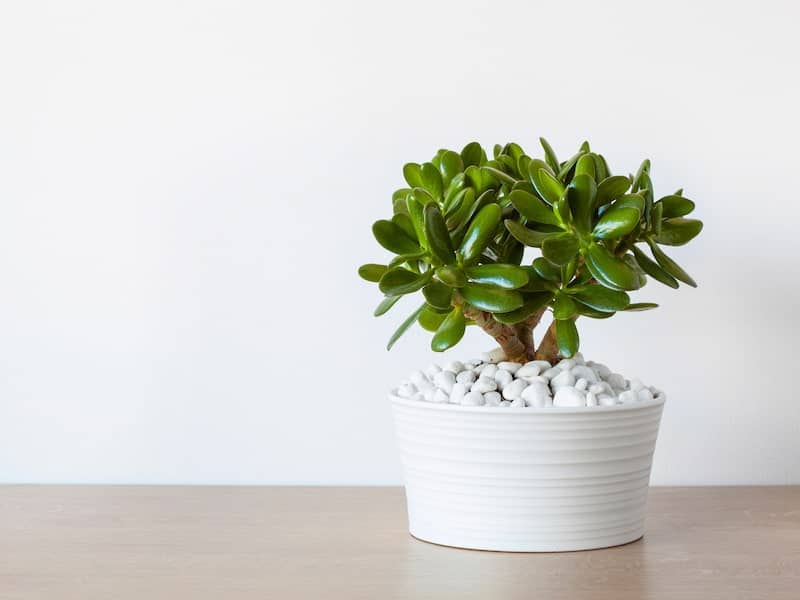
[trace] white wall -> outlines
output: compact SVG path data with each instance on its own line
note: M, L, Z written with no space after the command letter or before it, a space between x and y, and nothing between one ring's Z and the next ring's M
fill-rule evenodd
M517 141L534 152L538 135L545 135L564 156L587 137L620 171L634 170L644 156L652 158L657 192L685 186L707 228L695 243L672 253L701 283L697 290L649 286L638 298L662 303L660 310L581 324L584 354L667 389L669 396L652 479L658 484L800 483L800 402L792 382L799 369L791 354L798 329L798 133L798 7L793 2L394 2L113 2L4 3L0 15L0 478L3 482L396 483L400 478L385 390L412 369L433 360L426 333L411 334L387 355L384 341L412 303L378 321L370 317L378 292L355 276L356 265L384 257L368 232L371 222L388 214L403 162L427 160L440 146ZM473 331L453 355L469 358L491 345ZM322 394L313 381L333 381L334 392Z

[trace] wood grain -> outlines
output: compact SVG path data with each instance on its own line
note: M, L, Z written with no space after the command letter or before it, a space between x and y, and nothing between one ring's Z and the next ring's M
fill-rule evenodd
M0 596L1 600L186 599L416 599L610 599L797 600L800 596L800 487L656 488L651 490L646 538L625 546L604 550L559 554L504 554L451 549L420 542L407 535L403 494L400 488L5 486L0 487Z

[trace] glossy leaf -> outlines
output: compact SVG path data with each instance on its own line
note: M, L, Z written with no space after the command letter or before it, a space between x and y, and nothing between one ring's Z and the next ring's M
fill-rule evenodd
M460 307L454 307L442 322L432 339L431 344L431 349L436 352L441 352L446 350L458 343L462 338L465 332L466 321Z
M656 243L673 246L678 246L686 244L699 234L703 227L703 223L699 220L677 217L664 220L661 224L661 230L656 236Z
M469 264L478 259L495 233L501 217L501 208L496 204L489 204L481 209L472 221L464 237L460 247L459 252L465 264Z
M548 165L553 172L559 172L560 164L556 155L552 148L545 138L541 137L540 136L539 140L545 154L545 159Z
M414 324L425 307L424 303L401 324L390 338L387 344L387 350L390 350L399 338Z
M409 215L400 213L393 215L391 220L403 230L410 239L417 241L416 231L415 230L413 224Z
M428 304L440 310L446 310L450 309L452 300L452 288L438 281L430 281L422 290Z
M522 294L516 291L504 289L497 287L471 283L467 283L460 291L463 297L468 303L481 310L492 312L509 312L518 309L525 303Z
M657 262L665 271L675 278L693 287L697 287L696 283L691 276L674 261L663 252L654 241L648 240L651 251Z
M443 182L441 174L435 165L429 162L430 163L424 163L421 168L422 182L422 186L437 200L442 199L443 187Z
M664 218L682 217L692 212L695 207L695 202L676 194L663 197L657 203L663 205L662 214Z
M503 183L511 184L512 185L518 181L515 178L498 168L488 166L484 166L480 168L483 172L488 174L495 178L498 182Z
M420 164L415 163L406 163L403 168L403 174L406 181L411 188L423 186L422 172Z
M634 303L627 306L624 310L627 311L641 311L650 310L658 307L659 305L655 303L647 302L643 302L641 303Z
M643 253L641 250L634 246L632 249L636 262L646 274L663 284L675 289L679 287L677 280L664 270L655 262Z
M651 164L649 159L645 159L641 164L633 180L631 187L631 191L635 193L642 188L643 178L649 171Z
M559 351L563 357L568 358L572 356L578 351L579 345L579 338L577 329L575 323L572 319L556 320L556 338Z
M508 197L515 209L530 222L552 225L559 225L559 220L555 215L550 207L545 204L537 197L532 194L520 189L516 189L509 194Z
M533 260L532 266L533 268L539 276L548 281L555 282L560 282L561 276L560 270L549 261L541 256Z
M432 272L430 271L424 274L419 274L401 267L397 267L387 270L379 281L379 289L386 295L401 295L411 293L420 289L426 285L432 278Z
M455 256L448 231L445 224L444 218L439 208L436 204L430 204L425 207L424 218L425 234L430 251L437 260L443 264L452 264L455 260Z
M538 194L551 205L555 203L564 193L564 185L552 175L547 169L538 168L535 173L531 173L531 181Z
M569 319L577 313L577 307L575 302L569 295L562 293L557 294L553 303L553 315L555 319Z
M573 233L562 233L550 237L544 240L542 244L542 253L545 258L551 262L560 266L565 265L571 261L576 255L580 248L579 240Z
M605 319L610 317L616 314L615 312L605 312L597 310L580 303L577 303L578 309L578 315L584 316L595 319Z
M427 331L432 332L436 332L449 313L449 311L440 311L426 304L424 308L417 319L421 327Z
M638 274L622 260L614 256L608 249L598 244L591 244L586 253L586 265L592 275L604 286L621 291L639 289L639 279Z
M511 264L485 264L467 268L465 271L467 276L472 282L477 283L488 284L507 289L517 289L523 287L528 283L529 279L528 273L522 268Z
M463 162L460 155L457 153L449 150L442 153L441 161L439 166L444 185L447 186L455 176L463 171Z
M390 310L397 302L401 296L388 296L383 299L375 309L373 313L375 317L381 316Z
M607 312L614 312L625 308L630 304L630 299L627 293L623 291L619 291L610 289L601 285L590 285L583 288L579 291L573 294L573 298L583 304L600 311Z
M605 212L594 227L592 234L595 238L602 239L612 239L621 237L628 234L636 228L641 218L641 212L637 209L629 207L612 207L612 208Z
M441 281L448 286L454 288L459 288L464 286L467 282L466 276L460 268L455 266L444 266L436 270L436 275L439 279Z
M504 223L510 234L517 240L526 246L535 247L540 247L545 240L560 234L552 232L542 232L533 230L513 220L507 219Z
M470 142L462 149L461 154L462 161L465 169L470 166L480 166L481 163L485 155L482 148L478 142Z
M505 324L513 324L521 322L529 318L548 305L554 295L550 292L539 292L524 295L524 304L519 309L504 313L494 313L493 317L498 321Z
M628 177L620 176L613 176L605 179L598 184L595 205L599 207L609 203L623 195L627 191L630 186L630 181Z
M595 178L595 164L593 154L587 154L580 157L576 164L576 167L574 177L577 177L581 175L585 175L593 179Z
M588 233L591 229L591 223L597 189L594 179L590 176L586 174L580 174L576 172L576 174L568 186L566 195L574 223L581 232Z
M371 282L378 282L388 269L388 267L384 265L371 263L372 264L365 264L359 267L358 272L359 276L365 280Z
M379 244L388 250L397 254L408 254L420 251L419 245L406 234L398 225L391 221L385 220L379 220L374 223L372 228L373 234Z

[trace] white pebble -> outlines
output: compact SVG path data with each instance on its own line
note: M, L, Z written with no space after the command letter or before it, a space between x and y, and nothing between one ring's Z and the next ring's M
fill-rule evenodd
M557 366L548 369L541 373L541 376L548 380L551 380L562 372L560 368Z
M481 357L485 362L496 363L506 360L505 352L499 347L487 353L483 353Z
M452 391L453 386L456 381L456 377L454 373L448 370L446 370L438 373L434 376L433 381L436 386L448 394Z
M552 364L548 361L542 360L534 360L534 361L527 362L525 366L531 365L535 365L539 367L540 371L545 371L551 368Z
M515 408L524 408L526 405L525 401L521 398L517 398L510 402L510 407Z
M487 363L480 372L480 376L485 376L490 378L494 377L498 370L498 368L495 364Z
M528 383L524 380L518 379L506 385L502 390L502 397L508 400L512 400L522 397L522 392L528 387Z
M622 390L626 389L627 385L625 378L621 374L615 373L610 373L606 378L606 382L613 388L616 390Z
M575 384L576 380L575 376L569 371L563 371L552 379L550 383L551 386L554 391L562 387L568 386L572 386Z
M642 389L644 388L644 384L638 379L634 378L630 380L630 384L629 389L635 392L637 392Z
M410 378L412 383L418 386L421 381L428 381L427 376L423 372L418 370L411 373Z
M611 374L611 370L605 365L600 363L596 363L592 361L587 361L586 365L593 369L598 375L601 378L605 378Z
M550 388L546 383L539 382L535 382L528 385L521 393L521 397L525 402L527 406L538 408L542 408L552 402Z
M648 401L653 400L653 395L651 391L647 388L641 388L637 393L639 401Z
M477 379L476 375L473 371L469 370L464 370L456 375L456 382L464 384L471 384Z
M553 400L553 405L556 407L581 407L586 405L586 400L582 392L572 387L565 386L558 389Z
M629 404L638 401L638 397L637 393L631 390L627 390L621 392L618 397L619 402L623 404Z
M455 383L450 394L449 401L450 403L459 404L461 403L463 398L468 391L467 387L462 383Z
M463 363L459 361L452 361L446 365L444 370L449 371L455 374L463 371L465 367Z
M598 405L598 401L596 396L593 392L588 392L586 396L586 406L589 407L593 407Z
M497 383L492 379L488 377L482 375L471 387L471 392L484 393L494 391L497 389Z
M483 395L479 392L475 391L471 391L462 398L461 404L467 406L483 406L485 402Z
M567 370L571 369L576 365L576 361L573 359L564 359L559 362L557 366L558 366L563 370Z
M497 384L498 389L501 391L509 384L514 380L514 376L508 371L500 369L494 374L494 379Z
M617 404L617 400L614 396L606 394L601 394L597 396L598 405L603 406L613 406Z
M576 382L574 387L578 390L581 391L586 391L588 387L588 383L586 379L582 378L579 378Z
M425 394L430 391L432 394L436 388L428 379L423 379L417 382L416 386L419 392Z
M605 393L608 394L613 394L613 391L610 385L606 382L602 381L603 382L594 383L589 386L589 391L597 395Z
M499 406L502 400L501 396L498 392L494 391L495 392L489 392L484 395L485 406Z
M412 396L412 400L421 402L425 401L425 398L423 394L419 392L417 392Z
M531 363L527 363L527 364L518 369L515 375L519 378L538 376L541 371L541 369L539 365Z
M433 396L432 401L436 403L447 403L449 400L449 394L441 389L437 389Z
M573 355L572 359L575 363L577 365L584 365L585 361L584 357L581 352L577 352Z
M514 375L517 371L523 366L519 363L506 361L503 361L498 364L499 369L507 371Z
M435 364L431 364L425 371L425 374L429 377L427 378L431 379L438 373L442 371L441 367Z
M583 365L576 365L571 371L577 378L581 378L586 379L588 383L597 383L599 379L595 371L588 367Z
M406 398L411 398L417 391L415 386L411 383L404 383L397 388L396 393L399 397Z

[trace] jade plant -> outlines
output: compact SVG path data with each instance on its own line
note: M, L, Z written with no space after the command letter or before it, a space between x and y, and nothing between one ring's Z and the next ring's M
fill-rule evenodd
M420 292L425 299L390 337L388 349L414 322L433 333L431 348L442 352L460 341L468 325L477 325L496 340L509 360L522 363L536 358L554 363L579 351L579 337L575 322L578 317L605 319L620 311L648 310L658 305L648 302L631 302L628 292L642 288L649 277L675 289L681 282L695 288L695 281L660 247L685 245L702 231L702 221L686 218L696 205L680 191L655 199L648 159L643 162L635 175L613 175L603 155L592 152L587 142L567 161L560 161L547 141L541 138L544 159L529 157L518 144L495 145L491 159L477 142L468 143L461 152L441 149L430 162L405 164L402 172L407 185L392 195L393 217L373 223L373 234L380 245L395 255L387 264L365 264L359 268L360 277L377 284L384 297L375 310L376 317L385 314L405 295ZM549 310L553 319L538 345L534 343L533 331ZM533 260L525 260L527 247L536 249Z

